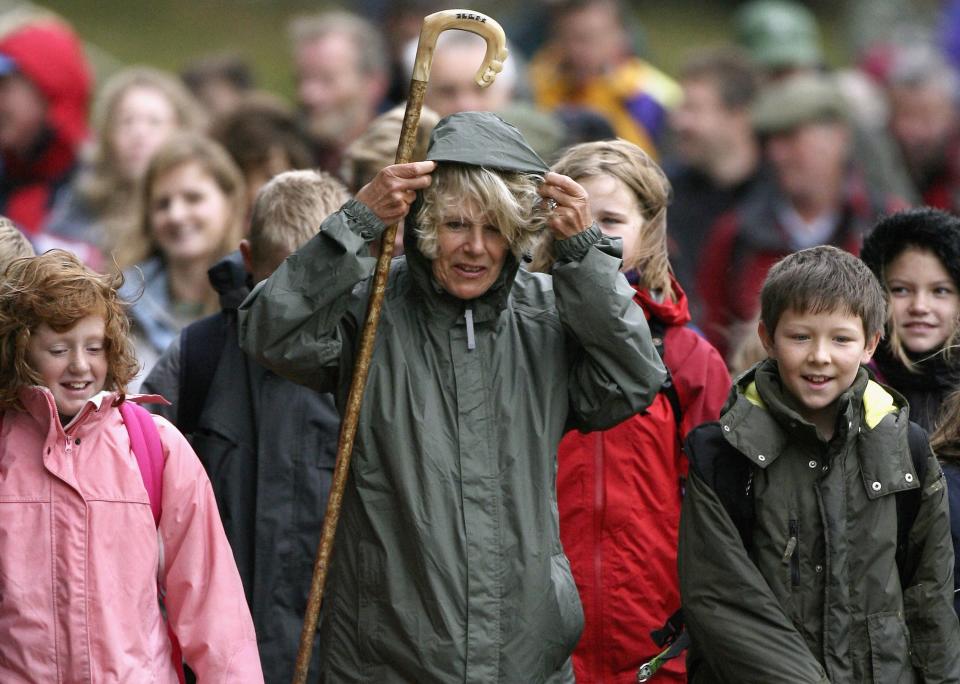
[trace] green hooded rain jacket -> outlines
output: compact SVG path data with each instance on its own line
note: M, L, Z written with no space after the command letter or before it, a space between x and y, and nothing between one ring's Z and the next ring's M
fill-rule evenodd
M631 288L620 272L619 240L602 236L596 226L559 244L560 260L551 277L522 271L511 253L496 284L476 301L457 300L434 284L430 262L418 251L409 216L403 257L393 260L359 423L322 615L321 641L324 682L540 682L573 679L567 661L580 635L583 617L570 569L559 542L555 484L557 444L567 428L606 429L649 405L664 380L664 371ZM283 376L337 396L341 410L346 400L374 262L364 254L385 227L365 205L353 200L322 223L319 234L284 263L241 307L241 344L262 363ZM462 113L439 122L427 158L542 174L547 169L514 128L491 114Z

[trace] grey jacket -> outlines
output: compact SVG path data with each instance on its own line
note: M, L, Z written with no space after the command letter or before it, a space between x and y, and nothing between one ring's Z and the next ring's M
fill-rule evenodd
M597 429L612 426L651 403L665 375L631 287L620 273L619 240L604 239L596 227L558 245L560 260L553 277L521 271L511 255L494 287L477 300L460 301L439 289L408 225L404 258L394 259L375 346L336 540L321 629L325 681L415 682L541 682L557 679L580 635L583 617L569 565L559 542L555 491L556 447L566 428ZM341 408L345 401L367 300L372 260L361 255L385 227L365 206L353 200L324 222L318 235L283 264L241 307L241 344L276 372L337 396ZM454 119L460 132L438 124L433 139L471 140L471 115ZM515 152L523 140L513 128L485 114L483 122ZM471 163L482 163L491 139L479 130L475 146L463 145ZM472 312L473 330L468 331L465 312ZM468 348L468 332L475 336L475 349Z

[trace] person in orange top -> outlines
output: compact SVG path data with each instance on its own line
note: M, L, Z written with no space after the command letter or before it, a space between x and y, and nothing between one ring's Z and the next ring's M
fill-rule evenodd
M662 72L633 54L617 0L561 0L552 9L551 35L546 45L531 60L529 75L536 104L546 110L570 105L588 108L606 116L618 136L636 144L649 154L656 156L661 133L666 129L666 112L680 102L682 93L679 85Z

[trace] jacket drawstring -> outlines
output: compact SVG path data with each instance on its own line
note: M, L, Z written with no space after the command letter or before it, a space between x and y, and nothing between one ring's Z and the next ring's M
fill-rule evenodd
M467 336L467 350L474 350L476 346L475 336L473 322L473 314L472 307L466 307L465 312L465 317Z

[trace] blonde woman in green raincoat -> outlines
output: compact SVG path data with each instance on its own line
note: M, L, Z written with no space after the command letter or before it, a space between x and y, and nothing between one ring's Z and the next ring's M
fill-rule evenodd
M621 274L620 239L603 236L591 218L586 191L571 179L550 172L514 127L489 113L467 112L446 117L434 130L426 161L388 167L319 227L318 235L292 256L241 306L241 345L275 372L346 400L374 262L365 254L387 225L406 217L405 255L392 264L337 533L321 624L322 669L325 682L557 682L573 680L569 657L581 633L583 617L569 565L559 542L555 485L557 444L567 428L606 429L649 405L665 377L632 288ZM520 270L520 258L544 228L555 236L558 259L551 276Z

